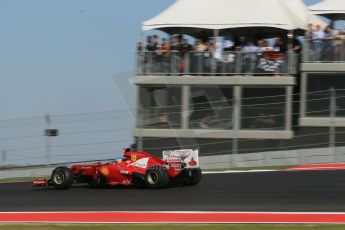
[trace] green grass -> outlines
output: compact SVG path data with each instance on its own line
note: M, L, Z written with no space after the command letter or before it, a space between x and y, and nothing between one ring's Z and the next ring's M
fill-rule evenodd
M87 224L89 225L0 225L0 230L95 230L93 229L102 230L153 230L157 229L162 230L345 230L345 225L93 225Z

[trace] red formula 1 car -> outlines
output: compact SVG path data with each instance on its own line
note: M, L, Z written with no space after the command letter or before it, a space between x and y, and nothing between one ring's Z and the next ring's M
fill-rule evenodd
M101 163L73 165L72 167L56 167L53 171L50 179L38 179L33 181L33 187L47 186L53 186L57 189L69 189L73 184L86 183L93 187L97 187L121 185L134 185L141 184L145 185L149 188L162 188L175 183L183 185L195 185L199 183L201 179L201 170L199 166L198 150L185 150L163 151L163 159L160 159L146 152L133 152L126 148L123 157L118 158L111 162L105 164Z

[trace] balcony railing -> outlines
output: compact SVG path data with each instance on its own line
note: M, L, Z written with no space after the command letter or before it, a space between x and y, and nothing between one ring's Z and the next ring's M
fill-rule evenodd
M306 62L345 62L345 39L341 39L340 38L336 39L313 39L305 40L304 45L304 52L303 61Z
M228 76L239 75L262 76L283 76L295 74L297 61L294 53L266 52L224 52L221 54L217 54L210 52L189 52L185 53L177 52L143 52L137 52L137 75L205 75Z

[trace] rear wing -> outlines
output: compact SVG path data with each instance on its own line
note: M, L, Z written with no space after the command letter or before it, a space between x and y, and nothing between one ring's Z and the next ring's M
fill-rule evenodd
M185 168L198 168L200 167L199 160L199 150L185 149L181 149L183 150L169 150L163 151L163 160L167 162L168 163L180 163L185 164Z

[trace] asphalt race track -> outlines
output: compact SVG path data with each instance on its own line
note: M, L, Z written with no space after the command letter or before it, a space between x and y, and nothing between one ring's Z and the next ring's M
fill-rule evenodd
M264 211L329 212L345 212L345 171L305 171L297 172L285 171L281 172L242 173L228 174L218 174L204 175L201 183L193 187L179 187L157 190L151 190L143 188L126 188L122 187L102 189L92 189L85 186L80 186L67 190L59 191L51 189L38 188L32 188L30 183L0 184L0 211L123 211Z

